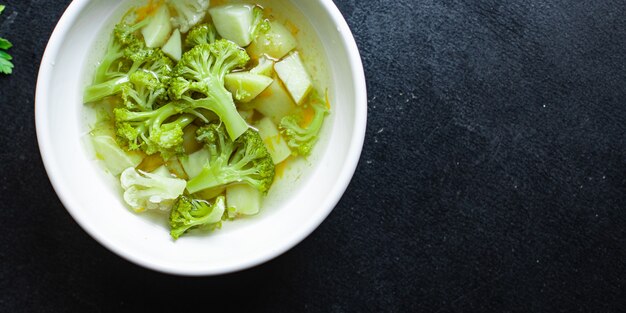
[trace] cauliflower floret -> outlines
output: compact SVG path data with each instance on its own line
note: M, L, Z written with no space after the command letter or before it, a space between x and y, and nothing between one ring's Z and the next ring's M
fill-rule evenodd
M180 30L180 32L185 33L191 28L203 20L206 15L209 5L209 0L169 0L168 2L171 7L176 11L177 15L171 18L172 25Z
M125 170L121 175L120 179L122 187L125 191L123 197L126 203L136 211L141 212L145 210L153 210L157 209L167 211L171 209L178 197L182 195L186 187L186 182L185 180L172 177L167 170L158 169L153 173L148 173L131 167ZM168 175L165 175L166 171Z

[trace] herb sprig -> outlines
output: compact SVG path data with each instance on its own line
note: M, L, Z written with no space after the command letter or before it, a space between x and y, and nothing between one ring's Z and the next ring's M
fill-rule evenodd
M6 51L13 46L11 42L6 39L0 37L0 73L5 74L11 74L13 70L14 66L11 61L13 57ZM0 15L4 11L5 7L4 5L0 5Z

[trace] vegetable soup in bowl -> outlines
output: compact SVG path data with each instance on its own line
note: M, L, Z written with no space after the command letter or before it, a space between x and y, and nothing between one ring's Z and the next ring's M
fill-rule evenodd
M139 1L74 0L63 15L51 37L40 68L36 98L36 122L38 139L46 170L57 193L70 214L95 239L124 258L153 270L182 275L215 275L243 269L268 261L297 244L314 230L332 210L344 192L356 168L363 143L366 121L366 89L359 52L347 25L332 1L219 1L197 0Z

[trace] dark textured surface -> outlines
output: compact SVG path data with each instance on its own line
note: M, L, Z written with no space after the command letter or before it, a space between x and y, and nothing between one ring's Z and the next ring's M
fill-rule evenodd
M220 304L262 312L458 312L462 311L527 312L626 312L626 109L626 4L622 1L494 1L343 0L336 2L353 29L362 53L369 85L369 127L362 160L353 181L338 207L313 235L278 259L245 272L214 278L190 279L158 274L130 264L94 242L66 213L50 186L38 154L33 119L33 100L38 63L53 27L69 1L5 0L10 8L0 20L0 33L15 42L16 75L0 78L0 167L2 215L0 222L0 312L107 312L180 311L195 304L207 311Z

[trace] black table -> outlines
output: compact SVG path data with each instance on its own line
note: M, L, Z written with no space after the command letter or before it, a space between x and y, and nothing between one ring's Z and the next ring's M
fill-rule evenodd
M33 101L38 64L53 27L69 1L40 1L4 0L9 7L0 20L0 34L14 41L15 75L0 78L0 166L1 172L0 311L5 312L179 312L195 306L208 311L221 305L263 312L446 312L450 311L539 312L624 312L626 308L626 92L626 4L622 1L540 1L386 0L364 1L344 0L337 3L353 29L362 53L369 86L369 126L362 159L353 181L339 205L322 226L300 245L267 264L236 274L211 278L182 278L160 274L135 266L106 250L84 232L66 212L53 191L42 166L35 138Z

